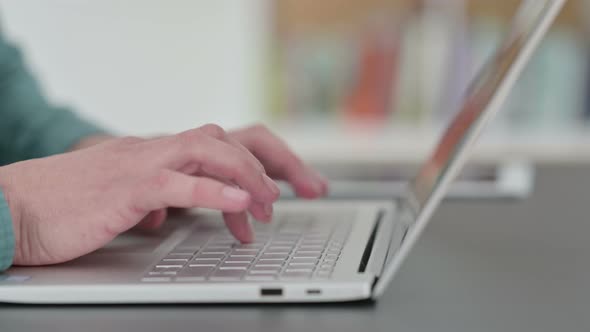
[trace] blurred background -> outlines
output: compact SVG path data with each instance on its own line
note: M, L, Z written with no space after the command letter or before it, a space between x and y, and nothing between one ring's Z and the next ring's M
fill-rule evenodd
M520 1L514 0L252 0L248 1L146 0L0 0L0 19L3 31L22 46L32 67L41 79L50 98L58 103L70 105L84 115L119 133L143 135L178 131L212 122L231 128L258 121L269 125L308 159L326 161L416 161L424 157L455 111L469 80L497 45ZM545 161L590 161L590 0L571 0L524 73L505 108L479 143L475 158L483 160L523 159Z

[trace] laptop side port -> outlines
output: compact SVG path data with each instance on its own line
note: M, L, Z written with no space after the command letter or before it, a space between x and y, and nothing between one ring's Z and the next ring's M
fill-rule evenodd
M306 292L307 295L321 295L321 290L319 289L307 289Z
M260 295L263 297L276 297L281 296L283 295L283 291L282 288L261 288L260 291Z
M384 211L380 211L377 217L377 221L375 223L362 256L358 269L358 272L363 273L366 271L367 265L371 256L379 228L381 225L384 214Z

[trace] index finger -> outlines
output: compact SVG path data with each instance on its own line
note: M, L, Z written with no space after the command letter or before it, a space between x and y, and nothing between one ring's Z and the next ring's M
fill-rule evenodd
M271 177L288 181L299 196L306 198L315 198L327 194L327 181L318 173L303 162L287 145L287 144L263 126L255 126L231 132L232 137L233 136L251 151L253 155L260 160Z

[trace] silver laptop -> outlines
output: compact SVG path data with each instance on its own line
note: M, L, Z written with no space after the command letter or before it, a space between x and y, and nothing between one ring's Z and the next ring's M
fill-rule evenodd
M386 201L286 201L277 203L274 221L271 225L255 224L256 240L249 244L239 244L224 227L219 215L213 211L201 211L171 218L160 232L150 235L128 232L102 249L69 263L43 267L13 267L0 276L0 302L27 303L162 303L239 302L329 302L375 299L382 295L424 229L449 186L463 165L478 135L493 115L499 110L528 60L566 0L531 0L522 6L510 32L496 53L482 69L467 92L461 109L440 141L431 158L426 161L402 198L392 198Z

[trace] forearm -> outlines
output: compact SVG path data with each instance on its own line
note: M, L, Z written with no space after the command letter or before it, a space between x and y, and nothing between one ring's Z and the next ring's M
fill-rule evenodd
M93 135L85 137L77 142L76 144L72 146L69 150L72 151L78 150L90 147L116 138L116 136L105 134L99 134L97 135Z
M104 134L103 130L81 119L71 112L63 108L55 107L49 103L43 95L39 86L24 64L20 52L14 47L9 44L0 35L0 165L22 160L41 157L64 152L72 148L83 139L90 136Z

